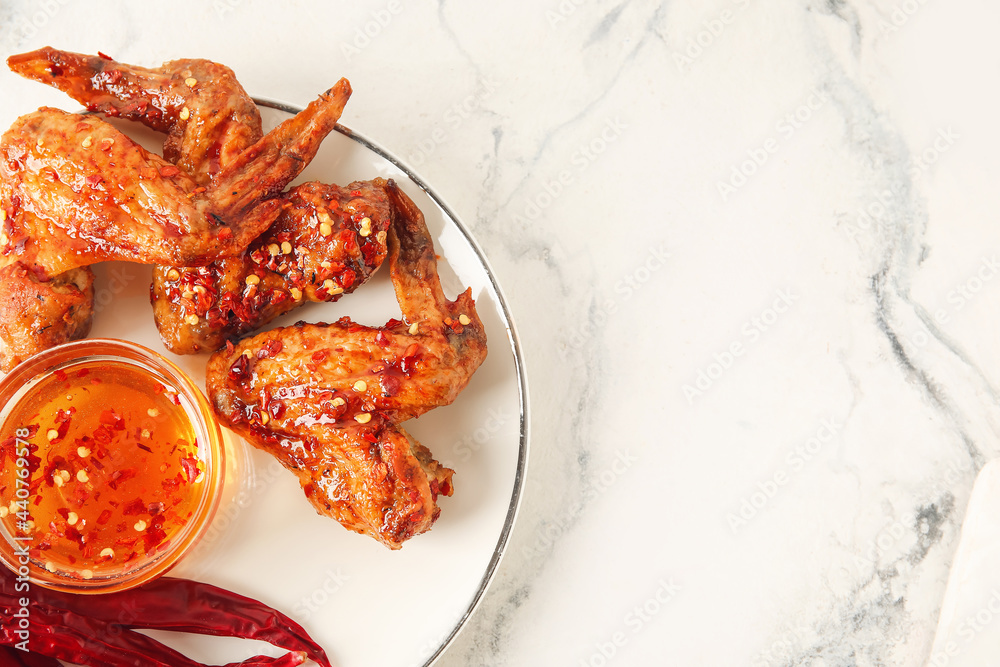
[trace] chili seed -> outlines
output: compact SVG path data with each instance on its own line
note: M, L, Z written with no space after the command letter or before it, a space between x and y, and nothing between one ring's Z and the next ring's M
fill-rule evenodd
M167 278L172 281L176 281L180 278L180 274L178 270L171 268L167 274Z
M115 554L114 550L109 547L102 550L100 556L107 559L113 559Z
M79 470L76 476L77 480L82 483L86 483L90 480L86 470Z
M414 322L410 326L408 330L409 334L414 335L418 333L419 326L418 328L418 323Z
M367 423L371 420L372 416L370 413L360 413L355 416L355 420L359 423L363 424Z
M92 138L88 135L82 142L82 144L81 144L83 148L90 148L92 145Z
M156 408L149 408L147 411L147 415L150 417L154 418L159 416L160 414L159 410Z
M141 519L135 523L133 527L137 531L141 532L145 530L147 526L146 522Z
M91 454L91 450L84 446L77 447L77 453L81 458L85 458Z
M93 575L92 571L88 569L87 569L80 571L80 575L83 579L87 580L92 579Z
M471 323L471 319L466 315L462 313L459 317L459 323L463 325L468 325Z
M185 83L187 86L192 88L197 85L198 82L196 78L190 77L186 79L185 78Z
M354 391L363 392L367 389L367 383L363 380L358 380L353 386Z
M46 434L47 440L52 441L59 437L58 431L55 429L49 429Z
M246 277L245 282L249 285L256 285L260 283L260 279L256 274L251 274Z
M67 516L67 524L71 526L76 525L79 519L78 515L74 512L69 512Z
M185 105L180 112L179 117L181 120L185 120L189 119L190 115L190 111Z
M336 407L340 407L346 404L346 400L341 397L335 397L332 401L332 405Z

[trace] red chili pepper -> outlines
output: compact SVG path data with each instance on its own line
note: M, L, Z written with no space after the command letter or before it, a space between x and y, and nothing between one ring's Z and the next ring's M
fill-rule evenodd
M283 667L301 664L306 656L324 667L332 667L325 652L298 623L280 612L260 602L212 585L183 579L164 577L130 590L96 596L84 596L33 587L28 595L16 592L14 575L6 571L0 572L0 614L9 618L20 609L21 597L28 597L31 622L31 640L29 646L32 652L84 665L104 665L110 667L141 665L176 667L203 667L197 662L132 629L154 629L217 636L231 636L265 641L292 652L278 658L257 656L225 667ZM21 641L10 627L0 627L0 646L11 646ZM39 663L39 667L48 667L49 663Z

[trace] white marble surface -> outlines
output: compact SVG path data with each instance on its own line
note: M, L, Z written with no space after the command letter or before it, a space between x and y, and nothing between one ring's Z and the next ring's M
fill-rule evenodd
M203 56L227 63L253 93L300 104L344 74L357 91L343 121L405 157L473 229L506 292L524 344L530 389L531 455L521 511L493 587L438 665L924 665L928 658L975 471L998 453L1000 358L995 334L1000 283L997 93L999 7L970 0L759 0L457 3L414 0L257 2L102 3L99 11L75 0L1 1L0 55L48 44L150 65L175 57ZM0 126L24 112L24 101L65 106L61 94L1 73Z

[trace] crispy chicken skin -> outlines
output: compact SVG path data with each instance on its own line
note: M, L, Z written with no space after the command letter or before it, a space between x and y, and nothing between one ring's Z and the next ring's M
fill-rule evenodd
M389 235L389 261L392 280L404 320L391 320L382 327L368 327L344 318L332 324L300 324L265 332L218 351L209 360L207 376L208 395L220 419L256 446L274 455L298 477L308 499L320 514L332 517L351 530L370 535L391 548L399 548L405 540L429 529L439 514L437 495L450 495L452 471L433 460L429 451L408 435L399 423L453 401L486 357L485 333L469 289L450 302L445 298L438 277L433 244L420 211L390 180L385 187L396 213Z
M386 254L385 237L389 222L388 201L379 184L355 183L344 188L310 182L281 195L288 204L274 224L244 252L201 267L157 266L151 291L156 324L164 345L178 355L217 350L230 338L249 333L294 308L310 301L334 301L363 284L382 262ZM90 56L47 48L9 58L9 67L22 75L56 87L93 111L140 122L155 130L167 133L163 156L189 174L199 186L208 186L251 145L262 137L260 116L255 104L227 67L205 60L176 60L152 69L119 63L105 56ZM268 248L291 249L271 256ZM368 217L367 230L360 224Z
M91 111L140 122L150 128L167 134L163 152L164 158L192 177L198 185L207 186L212 178L263 136L259 111L253 101L228 67L203 59L189 59L170 61L157 68L146 68L120 63L106 56L84 55L46 47L32 52L11 56L7 62L11 70L23 76L52 86L64 92Z
M91 328L94 295L93 274L89 268L78 268L58 275L50 280L41 280L37 274L24 264L16 263L0 268L0 370L7 372L20 362L37 353L59 344L85 337Z
M335 87L244 151L215 177L209 187L199 185L193 177L162 158L147 151L101 119L44 108L18 119L0 141L0 205L4 236L0 237L0 267L18 260L36 266L53 275L69 269L111 259L160 264L203 265L221 257L237 255L275 220L286 204L276 197L313 157L322 139L333 129L351 92L348 82L342 79Z
M367 281L386 256L387 232L393 215L382 178L371 182L355 182L345 188L311 182L294 188L285 198L289 205L274 224L241 255L196 268L155 267L151 295L157 329L165 346L177 355L219 350L227 340L252 332L277 317L307 302L335 301Z

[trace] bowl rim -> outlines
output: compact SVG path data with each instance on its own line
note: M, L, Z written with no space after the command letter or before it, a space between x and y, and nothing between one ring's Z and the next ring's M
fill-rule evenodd
M181 402L198 438L205 439L198 445L207 463L207 482L203 487L194 515L175 533L169 547L127 572L89 579L73 578L50 572L32 558L26 566L15 550L19 544L0 526L0 563L23 577L23 567L28 569L27 579L30 583L61 592L96 594L123 591L153 580L177 564L199 541L207 531L222 500L227 457L225 440L220 427L203 392L183 370L162 355L142 345L125 340L109 338L90 338L65 343L43 351L25 360L0 379L0 430L4 425L11 406L30 396L30 386L56 370L96 360L105 360L126 363L166 380L183 398Z

